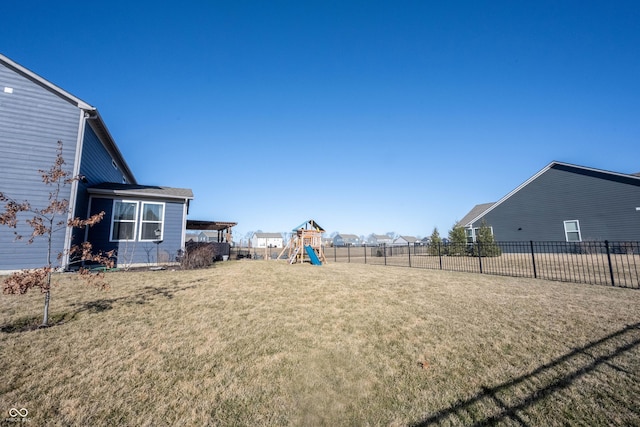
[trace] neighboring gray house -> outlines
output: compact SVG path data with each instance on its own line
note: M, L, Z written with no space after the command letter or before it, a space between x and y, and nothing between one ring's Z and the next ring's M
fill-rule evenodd
M185 243L194 242L198 242L199 236L198 234L192 233L185 233Z
M367 240L367 244L372 246L379 245L377 246L386 245L390 245L392 244L394 239L393 238L388 236L389 235L383 235L371 234Z
M323 246L328 247L332 246L333 244L333 239L329 237L322 237L321 241Z
M478 205L457 224L466 228L469 240L475 240L475 235L483 220L491 227L495 241L561 241L574 242L599 240L620 241L640 241L640 176L601 170L554 161L495 203Z
M420 244L420 240L415 237L411 236L399 236L393 241L393 245L405 245L405 246L409 244L412 245Z
M358 246L363 243L357 235L351 234L337 234L333 239L333 246L337 247L348 246Z
M253 234L251 240L251 244L253 248L265 248L269 247L274 248L283 248L283 236L279 233L271 233L257 232Z
M55 159L58 140L62 142L65 165L74 176L80 175L85 178L63 188L60 198L69 201L71 216L85 218L90 213L104 210L106 215L99 224L89 229L63 230L53 235L53 248L54 256L67 250L74 244L80 243L88 237L92 239L94 250L118 250L117 262L126 246L127 260L145 262L151 257L143 251L154 242L163 241L153 252L153 262L160 248L168 253L176 251L184 246L184 228L189 201L193 198L191 190L144 186L139 185L103 121L97 109L8 58L0 54L0 190L18 201L27 200L36 208L47 206L50 188L43 184L38 170L49 170ZM17 230L0 225L0 271L34 268L43 266L46 262L46 241L42 237L30 245L14 241L14 231L29 236L32 230L23 222L29 216L23 215ZM64 255L60 262L63 267L70 267L69 255Z
M218 232L216 231L201 231L197 236L197 241L200 242L218 242Z

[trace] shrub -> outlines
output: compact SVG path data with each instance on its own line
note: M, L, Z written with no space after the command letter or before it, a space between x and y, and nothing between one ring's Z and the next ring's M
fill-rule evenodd
M197 244L188 245L184 253L180 259L180 264L182 269L192 269L208 267L213 264L215 255L213 246L208 244Z

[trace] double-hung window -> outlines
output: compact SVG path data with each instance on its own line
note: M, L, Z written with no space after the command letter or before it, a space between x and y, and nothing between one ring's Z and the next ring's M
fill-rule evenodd
M139 241L156 241L163 240L164 204L162 203L141 202L141 211L140 234Z
M136 233L138 202L122 201L115 200L113 206L113 212L111 228L111 241L130 241L135 240Z
M581 242L581 235L580 228L578 220L565 220L564 223L564 228L566 240L568 242Z

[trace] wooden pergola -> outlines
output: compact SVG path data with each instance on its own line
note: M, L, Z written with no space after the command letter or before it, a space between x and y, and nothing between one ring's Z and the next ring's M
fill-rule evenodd
M187 220L186 230L209 231L217 231L218 233L217 242L221 242L232 243L232 228L238 224L235 222L209 221L193 220Z

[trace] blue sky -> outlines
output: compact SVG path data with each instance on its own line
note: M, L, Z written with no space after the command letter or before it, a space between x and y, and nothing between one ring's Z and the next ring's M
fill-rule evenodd
M497 200L554 160L624 173L640 172L640 2L634 1L322 1L282 1L82 2L37 0L3 2L0 52L98 108L139 183L192 188L195 194L190 219L236 221L239 235L258 229L270 232L287 231L311 217L329 231L363 235L390 232L426 236L437 226L443 235L476 204Z

